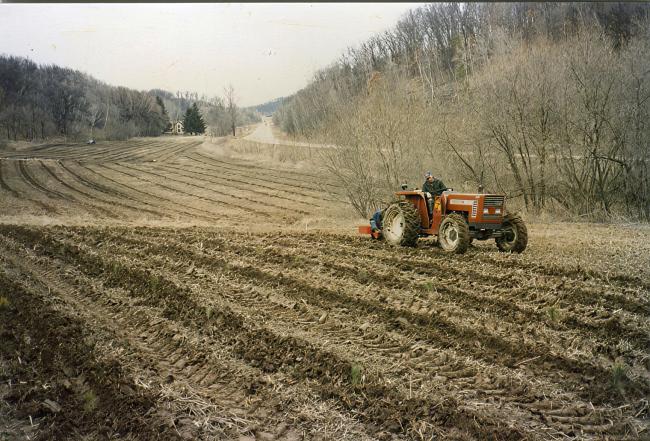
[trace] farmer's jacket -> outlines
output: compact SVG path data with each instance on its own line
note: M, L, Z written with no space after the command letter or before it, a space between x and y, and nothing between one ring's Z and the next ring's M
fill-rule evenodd
M440 180L434 178L432 182L426 181L425 182L422 187L422 191L431 193L433 195L439 195L447 188L444 183Z

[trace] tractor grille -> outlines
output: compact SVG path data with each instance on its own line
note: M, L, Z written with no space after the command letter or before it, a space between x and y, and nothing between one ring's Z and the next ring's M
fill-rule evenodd
M484 200L483 207L487 208L488 207L502 207L504 203L504 196L485 196Z
M477 215L478 201L474 200L472 205L471 216L472 217L476 217Z

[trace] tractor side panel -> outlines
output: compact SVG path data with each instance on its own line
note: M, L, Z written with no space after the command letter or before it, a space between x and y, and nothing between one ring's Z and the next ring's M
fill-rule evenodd
M458 193L451 193L447 194L443 194L440 198L436 200L436 205L440 204L439 216L434 206L434 224L435 234L438 234L440 225L444 216L449 213L453 212L462 214L470 223L472 217L476 215L479 202L477 195Z
M471 195L457 194L449 194L446 201L446 212L454 212L461 213L468 219L474 215L478 206L478 201L475 196Z

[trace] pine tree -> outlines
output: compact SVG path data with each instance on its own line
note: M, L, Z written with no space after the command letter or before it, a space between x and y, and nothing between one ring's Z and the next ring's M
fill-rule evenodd
M188 134L192 134L195 130L194 129L195 125L194 122L194 115L192 111L192 107L190 105L186 111L184 117L183 124L184 128L184 132Z
M193 105L194 112L196 116L197 131L195 131L199 134L204 134L207 127L201 114L195 102Z
M185 114L184 119L184 127L186 133L195 134L204 134L206 127L206 125L195 102L193 105L188 108Z

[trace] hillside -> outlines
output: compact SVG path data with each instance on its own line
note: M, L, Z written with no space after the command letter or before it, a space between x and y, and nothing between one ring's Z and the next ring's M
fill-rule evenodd
M348 146L323 159L329 170L367 204L358 213L367 216L390 200L393 190L405 181L419 185L426 170L432 171L452 187L469 191L480 187L508 195L514 206L535 215L546 212L565 218L603 220L625 218L650 220L650 127L645 123L650 115L649 37L647 17L650 7L647 3L467 3L422 5L402 18L394 28L346 51L337 62L319 71L309 85L286 99L273 116L277 125L287 132L318 143Z
M221 97L208 98L192 92L174 93L158 89L142 91L108 85L83 72L54 65L39 65L26 58L0 55L0 147L8 140L44 141L49 139L84 140L91 138L111 140L124 140L132 137L147 136L160 136L166 130L170 120L182 119L185 112L194 102L198 104L212 136L224 136L230 132L231 118ZM260 121L260 117L254 110L236 109L236 125L245 125Z
M265 115L271 115L281 106L285 99L285 97L280 97L275 99L259 105L253 107L258 113Z

